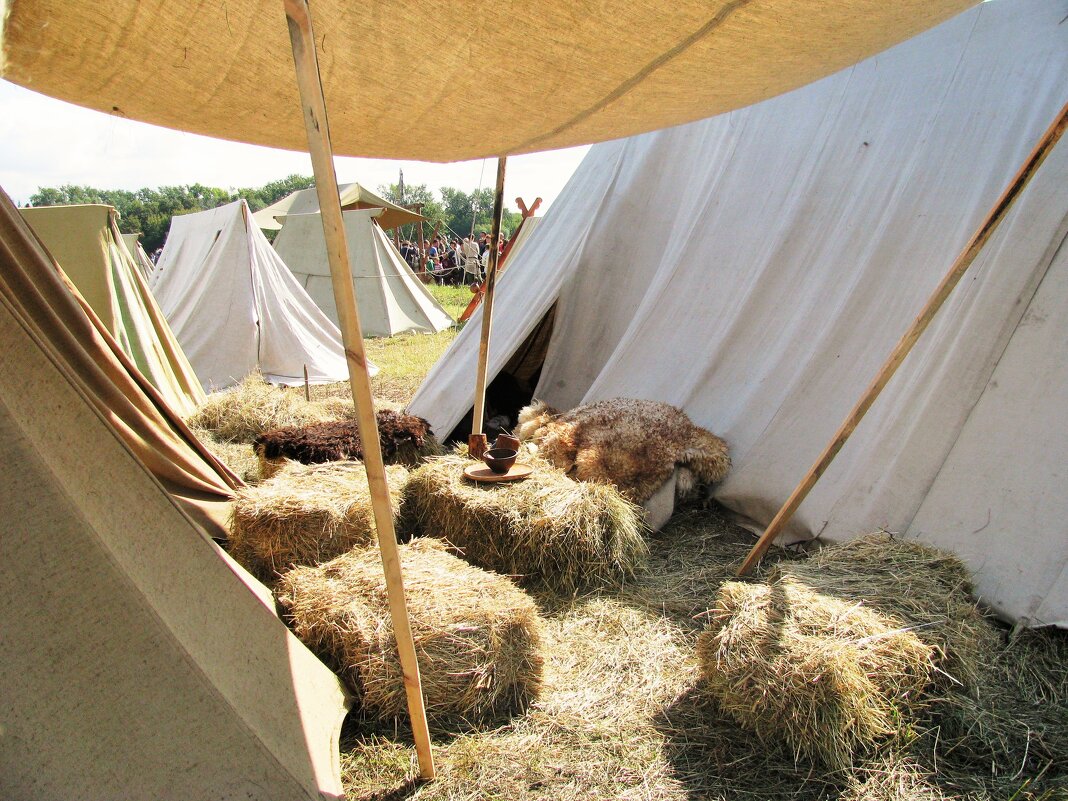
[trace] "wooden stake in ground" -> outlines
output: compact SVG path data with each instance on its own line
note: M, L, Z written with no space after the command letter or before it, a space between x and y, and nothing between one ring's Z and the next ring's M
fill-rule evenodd
M342 213L333 162L325 103L318 67L307 0L283 0L286 12L313 167L335 298L346 357L383 565L393 627L397 643L421 777L427 780L435 776L419 670L405 599L391 506L373 404L370 382L348 256Z
M303 365L304 386L306 401L310 402L310 389L309 374L307 364Z
M1041 139L946 274L908 330L902 337L861 398L851 411L821 455L806 474L756 543L738 572L739 576L747 574L760 560L841 449L981 250L1005 217L1016 200L1063 134L1068 120L1068 104L1066 104Z
M493 214L492 233L489 245L489 261L485 283L484 303L476 380L476 385L471 434L482 434L487 380L488 354L492 317L492 310L498 263L498 251L503 211L503 196L506 166L506 157L502 156L498 160L497 176Z

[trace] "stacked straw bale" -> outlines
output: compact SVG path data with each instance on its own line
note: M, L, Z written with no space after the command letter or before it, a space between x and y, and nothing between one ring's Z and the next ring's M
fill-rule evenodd
M294 566L321 564L353 548L366 547L376 542L376 532L366 473L362 463L336 462L309 466L291 462L276 475L258 486L242 489L235 497L231 519L230 551L234 558L255 575L269 581ZM387 476L394 511L398 508L408 471L402 466L389 466Z
M903 623L856 604L822 594L798 581L785 577L770 583L726 582L720 589L715 607L710 613L709 628L698 641L698 655L708 687L725 713L766 741L784 738L796 752L818 759L833 768L850 768L856 754L867 752L879 741L898 735L922 705L922 690L929 683L934 666L934 650L905 628Z
M458 453L433 458L412 473L405 489L402 527L406 530L446 540L473 564L496 572L538 582L561 592L572 593L583 587L622 585L644 567L649 554L641 510L611 485L576 482L540 458L524 455L519 458L536 467L528 479L512 483L478 484L463 478L463 469L472 461Z
M707 630L699 640L699 658L710 689L722 707L742 725L769 739L784 738L794 749L837 768L852 765L854 757L889 739L904 741L921 734L935 737L948 752L974 753L989 764L999 761L997 742L1009 742L1016 723L986 714L978 697L989 689L990 663L1003 653L1003 637L978 609L972 596L969 572L956 557L915 542L905 542L878 533L819 550L806 560L779 564L763 584L723 584Z
M542 683L541 624L534 601L507 578L477 569L448 553L440 542L421 538L398 547L428 716L436 720L484 720L521 710L538 695ZM360 700L367 716L389 719L406 713L406 696L391 623L381 562L377 550L352 551L320 567L295 569L282 578L277 596L296 635L339 673Z
M286 426L304 426L334 419L334 407L306 401L300 394L286 391L265 381L261 375L254 372L233 388L209 395L206 401L186 420L191 427L208 431L220 441L251 443L255 437L265 431Z

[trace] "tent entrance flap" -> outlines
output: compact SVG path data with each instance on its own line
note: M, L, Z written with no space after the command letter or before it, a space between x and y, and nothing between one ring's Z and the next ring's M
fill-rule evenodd
M533 400L553 332L557 305L554 303L533 330L514 352L505 365L488 385L486 393L486 432L491 438L504 431L511 432L516 426L519 411ZM445 438L446 443L466 442L471 432L473 413L473 406Z

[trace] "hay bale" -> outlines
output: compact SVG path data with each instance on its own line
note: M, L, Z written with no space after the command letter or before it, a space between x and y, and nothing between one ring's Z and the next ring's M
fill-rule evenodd
M290 462L276 475L258 486L246 488L236 493L231 516L229 549L234 558L255 575L270 581L293 566L321 564L355 547L367 547L377 541L366 471L361 463L339 462L308 466ZM398 507L408 471L402 466L387 467L387 475L394 512Z
M504 574L533 580L563 592L572 593L584 586L619 586L644 567L648 553L640 509L610 485L575 482L545 461L522 453L519 460L536 465L536 470L525 481L497 484L477 484L463 478L463 468L472 462L458 453L433 458L412 473L405 490L403 529L445 539L473 564Z
M934 670L934 650L906 628L906 623L857 604L826 595L785 575L778 580L759 584L728 582L721 586L707 629L699 638L698 656L707 686L725 713L766 741L786 740L795 752L820 760L832 768L850 768L856 755L871 752L875 745L889 738L908 736L908 728L923 704L922 693Z
M520 710L538 694L542 682L541 625L533 600L506 578L474 568L450 554L435 540L420 539L398 547L428 716L438 721L483 719ZM375 550L353 551L317 568L297 568L281 578L278 597L286 617L298 637L338 672L362 703L366 715L389 719L406 713L406 698L391 623L380 557Z
M258 457L249 443L221 441L212 432L202 429L191 428L192 433L206 446L208 450L225 464L246 483L253 484L260 482L261 475Z
M269 384L257 373L248 375L239 385L222 392L212 393L187 421L191 427L210 431L219 441L251 443L257 435L269 430L289 426L305 426L330 420L326 408L307 401L300 395Z
M362 459L362 449L356 420L337 420L300 427L286 427L264 432L257 436L253 443L262 475L266 478L274 474L287 459L306 464ZM381 450L385 464L400 464L412 467L417 466L428 456L441 453L441 448L425 419L386 409L376 412Z

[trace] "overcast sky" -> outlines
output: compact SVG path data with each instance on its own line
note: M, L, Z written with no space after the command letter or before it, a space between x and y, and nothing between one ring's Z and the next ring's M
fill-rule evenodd
M105 114L58 101L0 80L0 184L18 205L24 205L38 188L71 184L88 185L103 189L129 189L198 183L225 188L254 187L296 173L310 176L312 169L308 154L235 143L166 129ZM469 192L480 184L492 187L495 181L496 159L447 164L350 158L336 158L338 182L357 181L372 189L396 182L401 167L407 185L427 184L432 190L449 185ZM506 206L515 210L514 198L522 196L529 205L538 195L544 199L542 210L555 199L589 148L583 147L509 158L505 191Z

